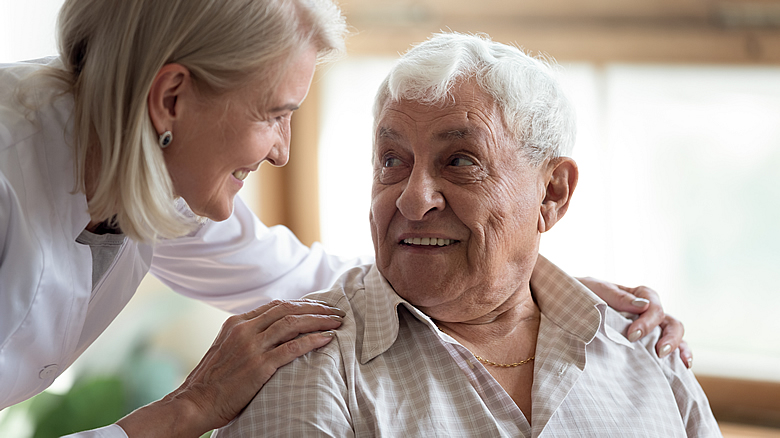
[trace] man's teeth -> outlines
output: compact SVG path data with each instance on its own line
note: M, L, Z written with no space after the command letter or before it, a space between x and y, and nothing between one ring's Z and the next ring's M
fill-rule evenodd
M433 238L429 238L408 238L403 240L403 243L413 245L444 246L449 245L455 241L449 239Z
M233 172L233 176L239 180L243 181L249 174L249 171L245 170L237 170Z

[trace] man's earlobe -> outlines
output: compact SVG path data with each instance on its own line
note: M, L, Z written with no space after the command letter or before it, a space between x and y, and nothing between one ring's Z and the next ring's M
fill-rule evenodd
M544 216L542 211L540 210L538 221L538 230L540 234L545 232L546 230L546 225ZM543 210L544 206L542 206Z
M560 157L552 160L548 165L548 175L545 196L540 208L539 231L541 233L548 231L565 215L578 180L578 168L575 161L568 157Z

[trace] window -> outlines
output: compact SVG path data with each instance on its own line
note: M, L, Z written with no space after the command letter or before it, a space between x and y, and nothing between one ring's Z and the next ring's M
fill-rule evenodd
M56 54L55 43L55 28L57 13L64 0L38 0L32 1L0 0L0 43L0 63L13 62L39 58Z
M567 217L542 238L542 253L572 274L596 276L629 285L647 284L661 293L666 311L686 322L686 340L694 347L697 373L780 381L780 321L759 310L780 307L780 225L780 188L776 182L780 160L780 68L748 67L577 64L564 66L562 79L578 112L578 138L574 153L582 175ZM377 88L394 59L359 57L342 61L328 70L323 80L320 174L322 241L333 252L347 254L373 253L368 223L371 173L372 103Z

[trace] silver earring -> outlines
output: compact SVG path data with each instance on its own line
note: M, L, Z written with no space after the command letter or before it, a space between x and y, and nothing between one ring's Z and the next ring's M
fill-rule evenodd
M160 148L165 148L171 144L173 136L171 132L172 131L165 131L165 132L159 135L158 142Z

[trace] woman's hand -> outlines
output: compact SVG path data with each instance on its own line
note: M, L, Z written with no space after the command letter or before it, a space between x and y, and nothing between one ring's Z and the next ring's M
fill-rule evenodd
M344 312L320 302L304 300L275 301L244 314L232 316L225 322L217 338L204 357L179 388L161 400L139 409L120 420L117 424L123 428L129 437L141 436L146 437L197 437L210 430L226 425L248 404L279 367L310 351L325 345L332 340L333 333L328 331L340 326ZM309 334L298 338L303 332ZM309 332L326 331L321 333Z
M679 347L681 358L688 368L692 368L692 352L687 343L683 341L684 329L682 322L669 315L664 313L658 294L653 290L644 286L630 288L590 277L578 278L578 280L605 301L611 307L619 311L639 314L638 318L627 328L626 337L632 342L636 341L651 331L655 327L660 325L663 333L656 344L656 351L659 357L664 357Z

